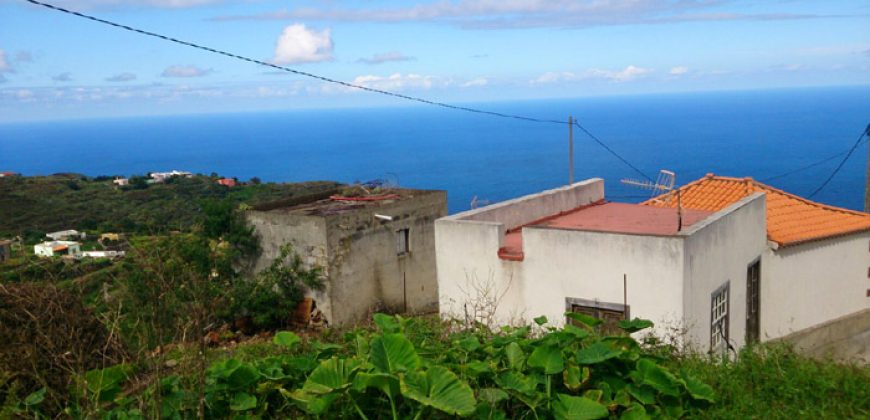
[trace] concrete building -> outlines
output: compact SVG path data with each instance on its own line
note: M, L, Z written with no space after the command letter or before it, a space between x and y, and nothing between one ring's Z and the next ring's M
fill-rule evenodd
M852 329L870 315L870 215L809 201L746 178L731 178L709 175L679 189L681 209L677 209L677 191L638 204L610 203L605 201L603 181L594 179L436 220L436 249L441 311L443 316L480 320L481 316L497 324L525 321L542 314L559 324L565 321L563 311L578 311L605 319L609 325L627 316L654 320L658 335L673 336L676 330L684 342L704 351L743 346L748 341L761 341L786 337L843 320Z
M108 258L112 259L124 257L126 253L125 251L105 250L101 251L87 251L81 252L80 256L86 258Z
M65 241L71 239L86 239L86 233L75 230L64 230L62 231L52 232L46 234L46 237L50 238L55 241Z
M168 172L156 172L150 173L151 180L154 182L161 183L166 181L167 179L175 177L182 177L189 178L193 176L192 172L182 171L173 170Z
M705 211L717 211L753 194L764 193L767 201L767 244L762 255L759 272L755 274L754 299L759 301L757 335L762 340L784 337L825 324L830 325L838 320L851 319L852 324L864 322L853 318L863 312L863 317L870 320L870 214L824 205L781 191L748 178L729 178L710 174L679 189L683 208ZM675 194L667 194L643 203L648 206L674 208L676 204Z
M308 266L322 266L325 276L325 289L321 292L312 292L308 294L330 325L347 325L366 320L374 309L414 312L437 311L438 298L435 265L434 220L447 215L446 192L394 189L387 194L353 198L336 196L283 205L262 206L247 213L247 219L260 237L262 253L255 265L256 272L264 269L278 256L283 245L291 244Z
M79 242L69 241L48 241L34 246L34 252L37 256L46 257L60 256L67 255L76 257L81 255L80 246Z
M113 180L113 184L120 187L121 186L128 186L129 184L129 179L127 178L116 178Z

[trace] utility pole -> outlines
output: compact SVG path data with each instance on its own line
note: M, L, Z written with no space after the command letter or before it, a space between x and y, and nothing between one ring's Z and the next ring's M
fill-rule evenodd
M573 138L573 117L569 116L568 120L569 136L569 185L574 184L574 161ZM868 169L868 177L870 177L870 169Z

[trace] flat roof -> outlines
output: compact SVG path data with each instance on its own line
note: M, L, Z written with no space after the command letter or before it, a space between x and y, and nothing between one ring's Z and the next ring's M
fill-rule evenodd
M289 199L286 206L279 202L262 205L253 209L261 211L278 211L296 214L319 216L324 216L338 214L360 210L385 206L398 202L441 192L437 190L423 190L399 188L392 188L354 197L343 196L339 190L315 194L308 197L300 197L296 200Z
M642 235L665 236L675 235L679 232L677 208L654 207L636 204L611 202L602 202L576 208L572 210L541 219L510 230L506 234L504 247L499 251L499 255L506 259L519 260L523 259L522 240L522 227L543 227L570 230L590 231ZM702 220L714 212L708 211L682 209L682 229Z

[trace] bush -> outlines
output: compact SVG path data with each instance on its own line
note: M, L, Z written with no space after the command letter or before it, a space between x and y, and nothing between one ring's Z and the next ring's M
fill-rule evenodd
M44 388L43 411L51 413L57 412L69 402L69 390L75 376L94 368L122 361L126 354L115 335L109 333L101 321L89 310L84 307L79 297L49 284L0 284L0 376L6 379L0 383L0 401L16 398L22 399Z

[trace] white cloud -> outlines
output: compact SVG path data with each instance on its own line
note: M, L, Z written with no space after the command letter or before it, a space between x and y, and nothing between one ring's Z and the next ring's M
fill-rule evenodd
M357 62L368 64L381 64L386 62L399 61L412 61L416 58L407 56L399 52L394 51L380 54L376 54L369 58L360 58Z
M670 75L682 75L687 73L689 69L685 66L675 66L677 67L672 67L669 72Z
M625 69L618 71L614 71L597 69L593 69L586 73L590 75L590 76L604 78L616 82L623 82L630 81L649 73L653 71L651 69L639 67L633 65L629 65Z
M591 69L585 71L584 73L578 74L571 72L547 72L530 82L533 84L545 84L561 82L570 82L588 79L604 79L613 82L628 82L652 72L652 69L630 65L621 70Z
M438 86L446 86L452 83L448 80L443 80L434 76L428 76L416 74L410 74L404 75L400 73L396 73L388 76L366 75L357 76L351 83L357 85L377 89L392 91L396 91L406 89L421 89L426 90Z
M11 66L7 60L5 51L2 49L0 49L0 72L11 72L12 70Z
M488 83L488 79L482 77L478 78L477 78L467 81L460 86L465 87L475 87L486 86Z
M294 24L284 28L283 32L278 39L273 60L274 64L288 64L332 60L333 44L331 37L331 32L328 28L321 31L309 30L304 24Z
M571 81L578 80L578 77L574 73L570 72L546 72L540 76L536 79L531 82L534 84L543 84L559 82L566 81Z
M204 76L212 72L212 69L203 69L193 65L175 65L167 67L160 76L164 77L187 78Z
M134 80L138 77L135 74L127 72L111 76L105 79L106 81L111 82L126 82Z

